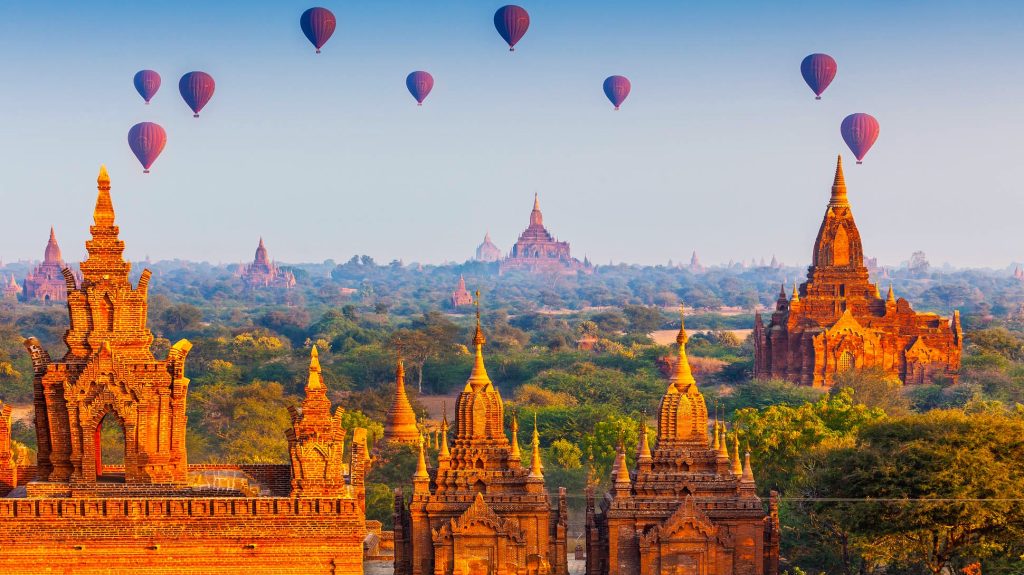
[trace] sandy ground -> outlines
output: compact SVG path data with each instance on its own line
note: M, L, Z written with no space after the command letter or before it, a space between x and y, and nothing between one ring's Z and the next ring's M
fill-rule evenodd
M674 344L679 330L658 330L648 334L658 345L667 345ZM754 330L750 329L737 329L735 330L722 330L733 334L741 341L745 339ZM715 330L688 330L687 331L689 335L710 333Z

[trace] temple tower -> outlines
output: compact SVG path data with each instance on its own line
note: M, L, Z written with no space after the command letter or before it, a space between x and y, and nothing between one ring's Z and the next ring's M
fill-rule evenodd
M396 371L396 386L395 395L386 416L384 428L384 440L388 443L396 443L412 445L417 445L421 437L417 426L415 413L408 398L405 383L405 372L403 360L399 359Z

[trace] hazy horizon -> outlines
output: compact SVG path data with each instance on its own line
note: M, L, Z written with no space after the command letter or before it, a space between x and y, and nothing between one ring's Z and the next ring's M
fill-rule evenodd
M867 254L893 266L921 249L934 265L1000 269L1021 258L1014 241L1022 205L1014 164L1024 150L1018 55L1024 47L1024 4L996 1L982 7L966 2L862 2L857 9L808 1L782 4L635 2L626 9L607 1L522 4L532 15L530 30L511 55L492 27L494 5L466 0L434 6L404 0L390 6L325 3L338 17L338 31L317 56L297 26L305 2L123 4L54 2L7 7L0 26L1 68L18 88L0 91L8 117L4 140L6 217L0 232L0 257L5 262L40 259L52 224L68 262L83 256L100 163L109 166L118 221L129 259L249 262L260 235L280 262L346 261L353 253L428 264L469 259L487 231L505 253L526 225L534 193L538 191L548 230L597 264L686 262L695 249L705 264L775 257L791 266L806 262L827 202L837 153L844 154L850 198ZM869 112L881 121L881 136L863 165L857 166L839 136L839 122L852 112ZM144 175L124 139L132 123L155 120L167 129L169 142L150 174ZM188 70L206 70L218 80L214 98L196 121L177 94L177 79ZM836 56L840 73L818 102L798 74L801 58L818 50ZM611 73L629 76L634 89L620 112L612 112L600 84ZM435 89L420 109L404 88L405 74L426 69L435 76ZM132 88L132 75L142 67L158 70L164 83L149 107Z

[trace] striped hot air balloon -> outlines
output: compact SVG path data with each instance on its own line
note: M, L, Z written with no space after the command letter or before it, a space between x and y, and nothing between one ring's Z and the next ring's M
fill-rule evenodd
M156 71L145 69L147 70L141 70L135 74L133 81L135 87L138 92L143 98L146 104L148 105L161 86L161 77Z
M880 126L877 120L871 115L864 113L857 113L847 116L841 123L841 134L844 140L858 160L856 164L861 164L864 157L878 138Z
M211 99L215 90L215 82L212 76L204 72L198 71L192 71L182 76L179 82L179 90L183 99L189 107L193 110L195 119L199 117L199 113Z
M837 71L837 63L831 56L821 53L816 53L806 56L801 63L801 73L805 81L815 94L817 99L821 100L821 95L835 78Z
M150 173L150 168L165 147L167 139L165 130L158 124L150 122L143 122L132 126L128 134L128 143L130 148L144 168L144 173Z
M300 16L300 27L307 38L315 48L317 54L321 53L322 46L328 41L335 31L336 25L336 19L333 13L328 9L321 7L315 7L307 10Z
M514 47L524 35L529 27L530 23L530 17L526 10L519 6L515 5L507 5L498 9L494 15L494 25L498 32L508 45L510 51L514 51Z

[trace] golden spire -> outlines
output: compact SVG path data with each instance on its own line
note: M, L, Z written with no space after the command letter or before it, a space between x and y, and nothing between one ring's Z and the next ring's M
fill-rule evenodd
M420 435L418 443L419 448L418 455L417 469L413 477L415 479L429 479L429 475L427 470L424 447L425 442L423 436Z
M446 402L443 406L443 414L441 428L441 444L439 452L439 459L441 458L450 459L450 451L448 441L448 436L449 426L446 413Z
M532 443L533 448L532 453L532 459L530 477L533 478L543 478L540 450L540 444L537 423L537 416L535 412L534 417L534 425Z
M640 441L638 451L638 461L642 461L646 462L651 460L652 456L647 435L647 425L646 420L642 420L640 427Z
M891 303L895 304L896 302L896 297L895 297L893 288L892 283L890 283L887 296L887 303Z
M419 433L417 426L416 416L410 402L406 391L404 361L399 356L396 367L396 388L392 403L387 412L384 430L386 440L404 442L411 443Z
M481 326L480 313L480 290L475 291L476 319L476 323L475 334L473 340L473 344L475 348L475 362L466 387L463 391L488 391L493 385L486 371L482 349L483 346L486 342Z
M841 155L838 156L834 182L832 186L832 193L829 205L833 206L848 207L847 189L843 172Z
M110 195L110 179L106 169L105 165L101 165L99 175L97 179L98 189L98 195L94 211L94 225L98 227L103 226L113 226L115 215Z
M793 283L793 289L792 294L791 303L798 303L800 300L798 287L795 281Z
M716 408L716 418L714 423L713 434L714 435L712 448L717 452L720 448L719 433L720 432L719 423L717 417L717 405Z
M318 352L317 348L314 344L311 349L311 357L309 367L309 371L308 382L306 388L308 390L325 388L322 375L322 372L318 357Z
M511 447L511 453L510 458L516 460L521 460L521 452L518 440L518 433L519 429L518 418L518 413L513 414L511 428L512 432Z
M880 291L878 287L878 284L874 284L873 289L874 287L874 298L880 300L881 296Z
M721 437L718 442L719 450L719 455L727 460L729 459L729 456L727 442L726 427L724 423L723 424L720 431Z
M740 456L739 441L739 435L735 430L733 435L734 439L734 447L733 470L735 476L740 477L743 472Z
M742 480L745 482L754 482L754 478L752 469L750 461L750 456L749 445L748 449L745 454L745 459L743 468L742 473Z
M539 195L536 191L535 194L535 200L533 208L533 210L538 211L540 211L539 200Z
M622 489L629 489L631 481L626 459L624 444L620 441L616 457L615 474L613 478L613 482L617 490Z
M680 314L681 326L676 338L678 346L678 359L670 379L669 393L677 392L695 394L697 391L696 386L696 382L691 372L690 366L687 358L685 346L688 339L685 329L684 307L681 303L680 308Z

